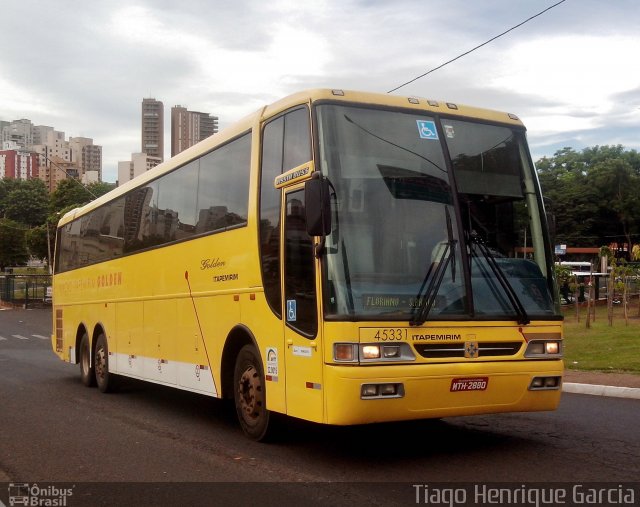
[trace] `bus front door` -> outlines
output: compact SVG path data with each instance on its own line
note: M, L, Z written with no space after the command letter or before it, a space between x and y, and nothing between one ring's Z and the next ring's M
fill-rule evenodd
M315 257L313 250L313 238L306 233L304 191L298 188L286 193L285 198L284 257L284 318L285 322L287 413L292 416L319 422L323 421L323 385L322 381L323 361L320 331L318 327L318 309L316 291Z

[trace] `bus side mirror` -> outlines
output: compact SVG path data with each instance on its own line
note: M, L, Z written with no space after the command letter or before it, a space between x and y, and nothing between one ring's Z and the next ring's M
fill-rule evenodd
M306 223L307 233L311 236L323 236L328 235L331 231L330 187L327 179L316 173L313 178L307 181L305 185L305 203Z

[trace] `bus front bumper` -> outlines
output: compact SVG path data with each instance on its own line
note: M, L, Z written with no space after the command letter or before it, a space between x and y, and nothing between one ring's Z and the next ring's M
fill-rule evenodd
M347 366L325 365L325 422L329 424L346 425L505 412L543 411L556 409L560 401L562 377L564 369L562 360L545 361L492 362L369 366ZM534 379L556 378L558 384L553 387L531 387ZM393 393L393 387L383 388L395 384L397 392Z

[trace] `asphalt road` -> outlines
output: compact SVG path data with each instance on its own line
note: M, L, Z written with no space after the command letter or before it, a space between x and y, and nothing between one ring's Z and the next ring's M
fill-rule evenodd
M78 366L62 362L50 351L51 310L0 311L0 482L72 484L77 495L67 505L115 505L134 497L137 505L182 505L205 494L216 505L287 505L294 502L309 505L368 505L415 504L413 484L507 482L532 484L601 482L626 483L640 478L640 401L581 395L565 394L557 412L497 415L345 428L320 426L293 420L284 421L281 439L269 445L251 442L241 434L231 405L199 395L127 379L115 394L103 394L80 383ZM2 487L0 501L8 502Z

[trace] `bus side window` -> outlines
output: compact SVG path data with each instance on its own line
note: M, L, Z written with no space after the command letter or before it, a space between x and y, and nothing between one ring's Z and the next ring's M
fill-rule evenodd
M219 231L238 226L246 225L248 217L248 210L251 150L251 134L246 134L241 137L209 153L200 159L200 168L197 200L196 233Z
M281 191L274 188L274 178L284 172L311 160L311 145L309 111L307 107L300 107L270 121L265 125L262 136L262 155L260 197L260 250L263 284L266 298L273 312L279 317L281 316L280 260L280 207Z

